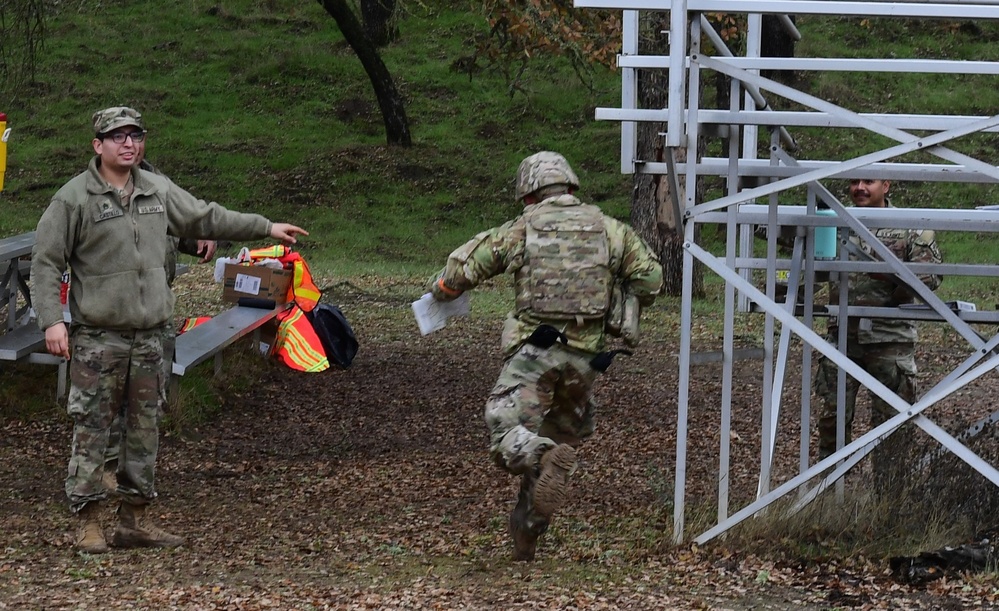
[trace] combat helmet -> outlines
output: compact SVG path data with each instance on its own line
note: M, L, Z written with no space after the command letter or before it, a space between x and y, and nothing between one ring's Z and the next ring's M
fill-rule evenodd
M559 153L548 151L542 151L525 158L521 163L518 170L516 184L516 200L521 201L526 196L545 187L556 185L564 185L575 188L579 188L579 179L565 158Z

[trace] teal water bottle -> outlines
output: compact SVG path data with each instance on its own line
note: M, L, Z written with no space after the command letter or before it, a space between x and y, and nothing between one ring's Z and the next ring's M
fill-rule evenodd
M831 260L837 258L838 251L837 226L816 226L814 234L814 258L818 260ZM815 212L817 216L836 217L835 211L827 208L817 208Z

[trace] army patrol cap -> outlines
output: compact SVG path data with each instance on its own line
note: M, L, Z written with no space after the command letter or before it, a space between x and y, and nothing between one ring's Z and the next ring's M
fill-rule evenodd
M561 154L550 151L542 151L525 158L520 164L517 175L515 199L519 201L528 195L544 187L554 185L563 185L579 188L579 180L567 161Z
M92 118L93 122L93 126L95 134L106 134L120 127L127 126L135 126L141 129L145 129L141 114L137 111L128 107L119 106L109 108L95 112Z

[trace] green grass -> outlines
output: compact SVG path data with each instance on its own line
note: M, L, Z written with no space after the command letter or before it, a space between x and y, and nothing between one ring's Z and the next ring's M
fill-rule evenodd
M89 116L96 108L128 103L143 112L149 128L149 157L180 184L200 197L306 226L314 235L301 245L315 269L417 265L428 271L471 234L514 216L513 175L521 158L538 149L557 148L573 161L588 197L619 217L628 217L628 179L617 172L618 126L593 121L593 107L616 104L617 74L598 69L596 91L581 88L570 68L557 60L541 60L532 69L528 95L508 96L506 82L498 75L481 73L470 79L450 66L470 51L469 41L485 22L441 2L405 6L401 40L381 53L406 101L415 146L407 149L386 146L381 117L367 76L331 20L316 3L264 2L81 3L56 8L36 82L7 113L13 130L3 203L18 214L0 213L0 236L31 230L55 189L83 168L91 154Z
M5 363L0 368L0 405L3 405L3 413L8 417L18 419L49 418L57 411L64 410L60 405L60 399L57 395L57 368L25 363Z
M452 67L472 53L473 38L485 32L486 22L463 7L441 2L403 3L399 41L381 50L383 58L404 98L415 144L410 148L386 147L381 117L364 69L319 3L230 1L84 2L53 6L36 82L18 95L0 90L12 130L6 188L0 197L0 236L31 230L55 189L83 168L90 155L90 113L111 104L130 104L143 111L149 126L149 157L180 184L200 197L306 226L313 233L301 246L315 269L344 273L348 270L432 271L449 251L473 234L516 215L512 177L521 158L541 148L557 149L568 157L582 180L581 194L618 218L629 218L630 178L619 173L619 125L593 120L594 107L619 105L619 75L596 67L590 89L581 83L565 60L536 57L526 74L524 91L512 95L502 75L481 70L472 77ZM802 17L798 56L901 57L996 59L999 24L940 24L935 22ZM829 73L797 75L802 88L858 111L929 112L988 114L999 106L999 91L988 76ZM999 186L927 183L897 185L898 205L966 208L999 201ZM857 129L795 130L803 158L845 158L874 150L891 142ZM999 136L987 134L961 139L954 147L987 158L999 157ZM957 233L947 237L956 253L977 240ZM791 106L771 95L775 108Z

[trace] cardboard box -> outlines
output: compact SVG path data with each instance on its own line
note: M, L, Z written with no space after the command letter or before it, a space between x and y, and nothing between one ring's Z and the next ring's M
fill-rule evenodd
M272 319L259 328L259 338L258 349L263 356L271 356L278 331L279 325L276 319Z
M274 300L276 304L287 303L293 272L289 270L271 268L263 266L251 266L226 264L223 279L223 300L234 303L243 297Z

